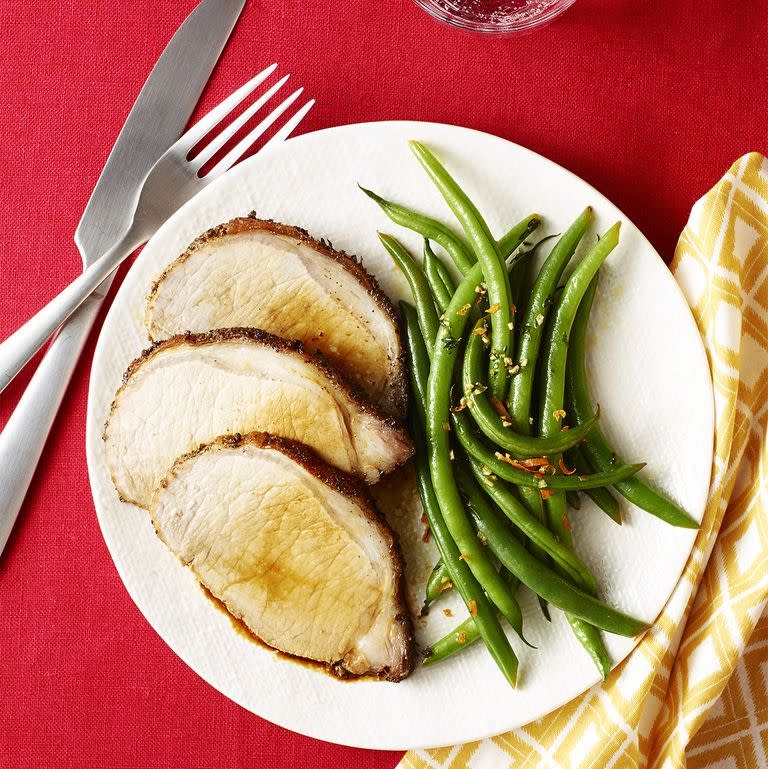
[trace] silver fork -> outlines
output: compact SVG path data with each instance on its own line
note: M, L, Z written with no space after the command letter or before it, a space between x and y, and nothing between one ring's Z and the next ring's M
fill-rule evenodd
M262 111L264 106L287 81L288 76L283 77L230 124L208 142L192 159L188 159L189 153L263 81L263 75L258 75L233 93L199 121L162 155L152 168L138 193L131 225L119 242L89 267L54 299L0 345L0 392L7 385L58 328L136 248L143 244L169 216L211 182L230 169L267 130L284 114L303 92L302 87L296 90L263 118L248 134L206 173L201 176L200 170L249 120ZM303 105L273 136L264 146L281 141L289 135L312 107L315 100L310 100Z

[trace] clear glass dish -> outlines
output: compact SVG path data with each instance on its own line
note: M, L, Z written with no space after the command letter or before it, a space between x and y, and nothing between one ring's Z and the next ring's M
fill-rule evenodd
M415 0L416 4L438 19L455 26L472 31L501 34L531 30L550 21L571 6L575 0Z

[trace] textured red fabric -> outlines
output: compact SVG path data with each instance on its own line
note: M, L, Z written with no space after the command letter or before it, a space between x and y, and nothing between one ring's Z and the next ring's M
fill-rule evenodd
M735 158L752 149L767 153L765 110L768 97L768 20L764 0L704 3L699 0L581 0L553 25L522 38L478 37L442 26L405 0L372 1L314 0L250 0L201 105L207 108L255 71L276 59L319 101L302 130L361 121L408 118L456 123L499 134L546 155L585 178L614 200L668 258L694 200L706 191ZM400 755L345 749L294 735L242 710L205 684L164 645L134 607L120 582L99 532L88 487L83 438L91 341L79 367L16 528L0 564L0 767L93 767L352 768L394 767ZM107 153L152 64L194 0L146 0L134 3L6 0L0 4L1 159L0 336L4 337L77 274L80 262L71 237ZM0 399L0 425L4 423L27 380L23 374Z

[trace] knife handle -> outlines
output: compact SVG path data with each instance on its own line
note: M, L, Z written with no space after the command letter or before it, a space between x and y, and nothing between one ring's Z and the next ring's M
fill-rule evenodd
M24 500L46 441L80 355L104 298L100 291L87 299L61 328L50 345L0 436L0 555L5 546Z

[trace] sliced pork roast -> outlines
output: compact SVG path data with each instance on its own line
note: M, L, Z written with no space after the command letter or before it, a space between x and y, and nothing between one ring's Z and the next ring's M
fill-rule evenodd
M353 478L330 467L304 446L257 432L243 437L223 437L177 460L153 496L150 513L159 537L192 570L204 586L258 637L280 651L323 663L340 676L373 675L397 682L409 674L412 666L412 628L403 597L403 566L394 535L378 513L364 487Z
M263 431L298 441L314 449L324 461L371 484L403 462L413 453L410 440L404 429L365 400L332 366L306 352L301 345L255 329L229 329L201 334L183 334L154 345L130 365L113 402L104 433L107 462L117 489L123 499L146 508L155 488L178 457L221 435Z
M404 419L407 393L403 351L394 308L375 282L353 258L308 235L305 230L251 217L237 219L211 229L193 242L186 252L176 259L155 282L148 298L145 322L151 340L157 340L188 331L197 332L230 327L255 327L288 339L299 339L308 351L322 353L389 415Z

